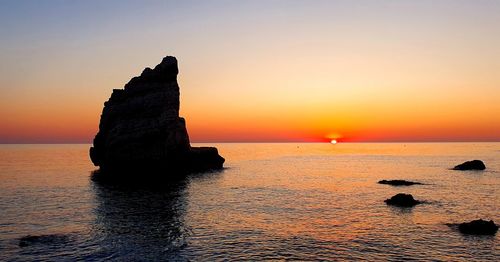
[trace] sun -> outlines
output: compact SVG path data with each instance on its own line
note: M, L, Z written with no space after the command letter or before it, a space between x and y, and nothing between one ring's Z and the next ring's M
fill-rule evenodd
M339 143L339 139L342 140L343 138L343 137L340 133L336 132L333 132L326 134L323 141L328 142L328 140L331 144L335 144Z

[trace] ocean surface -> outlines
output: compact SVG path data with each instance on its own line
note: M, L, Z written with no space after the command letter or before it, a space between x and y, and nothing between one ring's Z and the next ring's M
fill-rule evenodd
M253 260L365 260L500 261L500 232L493 236L466 236L446 224L483 218L500 223L500 143L340 143L335 145L323 143L244 144L214 144L226 159L225 169L219 172L189 175L185 180L155 185L108 185L91 180L91 174L95 169L88 157L88 145L0 145L0 261L58 260L179 261ZM411 208L398 208L385 205L384 200L399 192L410 193L417 199L428 203ZM459 171L449 170L455 165L471 159L482 159L488 167L485 171ZM426 183L409 187L394 187L376 183L382 179L405 179ZM41 237L20 247L20 239L29 235Z

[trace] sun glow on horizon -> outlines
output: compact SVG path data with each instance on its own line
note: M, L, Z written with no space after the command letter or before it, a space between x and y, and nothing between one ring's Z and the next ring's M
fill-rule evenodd
M337 144L337 140L333 139L329 142L332 144Z
M11 0L0 9L0 23L4 25L0 50L0 143L91 143L97 131L103 104L115 88L121 89L130 79L138 75L147 67L154 67L166 55L177 56L179 66L180 114L185 120L191 142L301 142L340 143L361 142L500 141L500 53L499 0L486 4L475 1L451 1L444 3L425 1L402 3L398 1L370 2L360 4L350 1L318 1L313 4L305 1L248 1L243 4L228 4L224 1L192 3L188 1L163 1L145 4L138 1L129 1L116 12L116 3L91 0L67 4L49 1L34 5Z

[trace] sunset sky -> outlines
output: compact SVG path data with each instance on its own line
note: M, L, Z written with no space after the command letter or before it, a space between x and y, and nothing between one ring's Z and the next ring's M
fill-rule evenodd
M181 116L186 118L188 131L192 142L323 141L334 138L343 141L500 141L500 1L311 1L264 1L0 1L0 143L90 143L97 130L102 107L114 88L120 88L133 77L141 73L144 67L154 67L166 55L176 56L179 61L181 97Z

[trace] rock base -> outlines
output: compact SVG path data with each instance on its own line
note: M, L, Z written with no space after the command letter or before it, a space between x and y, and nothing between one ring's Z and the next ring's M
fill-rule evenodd
M470 161L467 161L461 164L454 167L453 169L456 170L485 170L486 168L485 164L480 160L474 160Z
M416 205L420 204L423 202L414 199L412 195L410 194L409 194L400 193L384 201L386 204L391 205L402 207L412 207Z
M487 221L481 219L477 220L474 220L470 222L467 222L459 224L458 228L460 232L465 234L486 235L492 235L496 233L497 232L499 227L492 220L488 221Z

